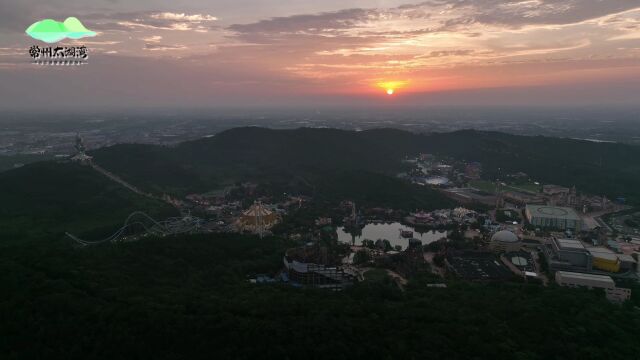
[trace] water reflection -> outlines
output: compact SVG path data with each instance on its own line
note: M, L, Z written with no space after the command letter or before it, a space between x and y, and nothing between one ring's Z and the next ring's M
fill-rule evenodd
M339 241L355 245L361 245L363 239L369 239L374 241L378 239L385 239L389 241L392 247L399 246L404 250L408 245L409 239L401 237L401 231L413 231L413 238L420 239L424 245L441 239L446 237L447 231L434 231L432 230L420 233L410 227L395 222L389 223L368 224L362 229L361 233L354 235L345 231L344 227L338 227L337 232Z

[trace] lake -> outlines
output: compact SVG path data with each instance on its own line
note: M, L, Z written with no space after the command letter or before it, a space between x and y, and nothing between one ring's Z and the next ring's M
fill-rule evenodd
M434 177L430 177L425 180L425 183L429 185L445 185L449 183L449 179L445 177L439 176L432 176Z
M408 246L409 239L400 237L400 230L408 230L414 232L413 237L422 241L423 245L439 240L447 235L447 231L438 231L432 230L421 233L416 232L413 228L409 227L397 222L392 223L380 223L376 224L372 223L367 224L362 230L362 234L354 237L349 233L345 231L343 227L338 227L337 232L339 241L350 244L361 245L362 240L367 239L375 241L378 239L385 239L389 241L394 248L397 245L401 246L403 250Z

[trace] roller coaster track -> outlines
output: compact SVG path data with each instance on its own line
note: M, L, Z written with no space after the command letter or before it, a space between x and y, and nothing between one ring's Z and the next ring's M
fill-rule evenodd
M128 216L124 222L122 227L118 229L111 235L103 239L91 241L84 240L67 232L67 236L82 246L93 245L109 242L116 242L130 235L141 236L149 235L160 236L164 236L198 232L202 220L194 216L175 217L169 218L163 221L158 222L144 212L139 211L135 211ZM144 229L144 231L133 232L136 227Z

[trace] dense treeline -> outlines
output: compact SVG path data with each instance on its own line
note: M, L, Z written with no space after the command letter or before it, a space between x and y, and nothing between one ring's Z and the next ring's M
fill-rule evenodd
M174 214L172 207L137 195L86 167L68 163L44 162L0 173L0 332L0 359L54 358L148 358L165 359L192 358L366 359L391 358L512 359L636 359L640 344L634 337L640 323L638 289L634 289L634 302L619 306L608 303L600 292L515 283L481 284L451 282L446 290L425 287L434 277L424 274L411 280L403 293L389 281L366 281L342 293L297 289L281 285L250 285L246 275L277 272L281 267L284 248L295 245L282 239L220 234L151 239L128 243L79 248L63 236L64 230L96 236L111 232L133 210L145 210L160 218ZM467 131L445 134L417 135L395 130L352 132L325 129L273 130L245 127L171 148L142 145L119 145L94 152L98 163L149 190L180 193L211 190L215 186L242 181L268 181L267 191L286 191L292 183L314 196L314 205L302 220L311 222L343 199L355 200L359 205L433 209L452 205L438 193L392 178L403 167L399 161L404 155L428 152L483 162L486 176L499 177L511 171L525 171L538 180L576 186L587 191L638 200L639 147Z
M88 167L71 163L41 162L0 174L0 187L11 191L0 191L0 240L0 246L7 241L39 238L52 235L63 236L65 231L92 241L101 239L111 234L122 225L128 215L135 211L144 211L158 220L177 215L177 211L167 204L134 193ZM412 210L418 208L428 210L452 206L453 202L437 192L430 189L409 184L399 179L371 172L357 171L346 171L329 174L314 187L302 183L298 188L314 196L312 208L316 210L309 213L311 224L316 217L330 215L342 200L348 199L353 200L360 206L386 206L399 209ZM272 182L260 187L263 191L256 194L266 195L288 191L296 194L295 190Z
M361 171L346 171L334 173L325 177L319 184L316 190L316 200L335 204L345 199L354 200L359 207L385 207L408 210L422 209L428 211L455 206L455 202L441 194L429 188L412 184L394 177L386 176L378 173Z
M640 205L640 150L640 146L636 146L616 143L598 143L580 140L537 136L519 136L496 132L468 131L428 135L427 150L461 159L478 161L482 163L484 176L491 179L504 179L507 174L520 171L527 173L536 180L545 183L553 183L569 187L576 186L578 190L597 195L605 195L613 199L620 196L626 197L629 202Z
M57 358L71 359L130 358L175 359L179 358L380 359L421 358L482 359L629 359L637 357L640 345L635 339L640 316L632 307L608 304L601 293L522 284L474 284L450 283L448 289L429 289L419 276L402 293L389 282L368 281L342 293L298 289L277 285L251 285L246 280L246 274L273 272L281 266L282 250L290 244L276 238L261 239L232 235L152 239L131 243L74 249L68 241L54 239L23 245L6 246L0 254L0 357L4 359Z
M0 172L10 170L23 165L35 162L50 160L53 158L53 155L27 154L21 154L19 155L4 155L0 156Z
M375 137L353 136L357 133L331 129L273 130L253 127L232 129L218 134L214 137L183 143L175 147L166 147L150 145L118 145L97 150L92 153L98 163L132 182L156 191L167 191L179 193L210 190L222 184L232 184L238 181L272 181L290 183L302 182L313 185L334 171L363 170L393 175L402 168L399 160L415 148L413 143L381 142ZM407 133L388 129L405 137Z
M122 225L126 217L133 211L141 210L161 219L167 216L176 214L176 210L160 201L152 200L134 193L88 167L70 163L48 162L39 162L0 174L0 246L11 240L46 237L54 234L61 235L66 231L79 235L85 234L90 237L108 235Z
M465 131L438 134L420 135L393 129L380 129L357 132L328 129L273 130L260 128L237 128L220 133L214 137L183 143L174 148L146 145L118 145L92 152L97 162L135 183L155 191L182 193L189 191L204 191L237 181L251 181L264 180L286 182L298 181L302 178L307 183L315 184L331 171L360 170L392 175L401 170L400 159L406 155L429 152L465 160L482 162L485 176L490 179L502 178L509 173L523 171L539 181L577 187L585 192L612 197L625 196L632 202L640 203L640 161L640 147L622 144L593 142L559 138L519 136L495 132Z

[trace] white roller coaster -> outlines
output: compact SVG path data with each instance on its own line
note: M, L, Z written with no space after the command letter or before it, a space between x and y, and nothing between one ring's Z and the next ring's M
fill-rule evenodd
M139 226L144 231L137 231L136 237L148 235L163 236L198 232L203 219L188 215L181 217L172 217L159 222L155 220L144 212L137 211L130 214L126 219L123 225L111 235L103 239L94 241L89 241L81 239L67 232L66 235L79 244L84 246L89 245L94 245L109 242L116 242L133 234L128 232L133 230Z

